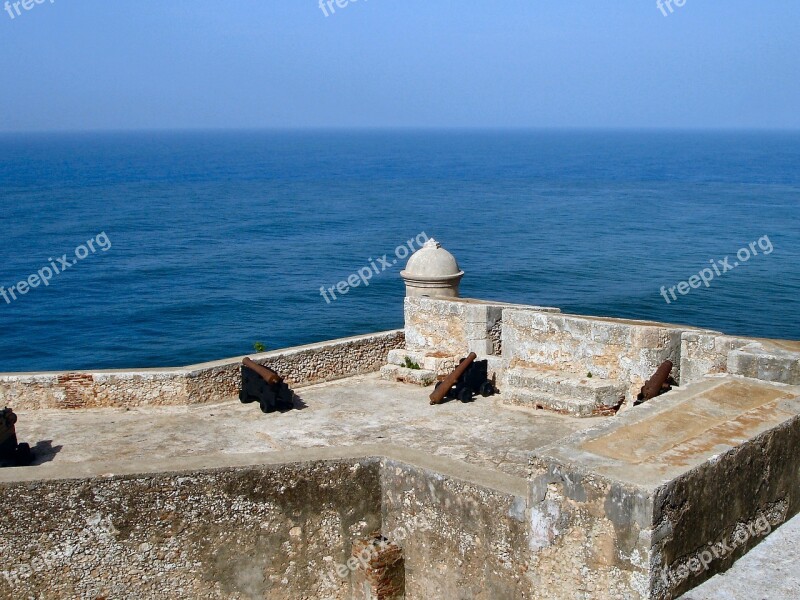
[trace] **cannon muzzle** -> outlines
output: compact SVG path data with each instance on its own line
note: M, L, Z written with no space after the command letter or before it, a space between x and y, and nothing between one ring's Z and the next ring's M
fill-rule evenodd
M248 357L243 359L242 364L256 373L268 383L268 384L273 385L282 383L283 379L273 370L254 362Z
M477 357L476 353L472 352L463 360L459 364L434 390L430 395L430 404L437 404L441 403L452 388Z

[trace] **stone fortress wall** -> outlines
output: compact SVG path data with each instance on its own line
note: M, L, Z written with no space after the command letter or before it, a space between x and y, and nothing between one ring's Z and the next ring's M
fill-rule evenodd
M636 320L563 314L558 308L520 305L472 299L410 296L405 299L405 348L391 351L383 373L386 378L428 384L453 368L460 358L471 352L488 361L490 374L494 376L506 402L537 408L545 408L579 416L592 416L619 403L623 398L626 406L632 404L644 383L666 359L673 362L672 377L682 386L710 374L729 374L794 385L800 384L800 343L729 336L719 332L692 327ZM417 370L406 367L406 358L421 367Z
M81 372L15 373L0 374L0 404L18 410L153 406L189 404L229 400L237 395L240 382L241 357L175 368L114 370ZM253 360L280 373L291 387L299 387L374 371L383 363L388 351L404 346L404 334L401 329L364 335L250 355Z

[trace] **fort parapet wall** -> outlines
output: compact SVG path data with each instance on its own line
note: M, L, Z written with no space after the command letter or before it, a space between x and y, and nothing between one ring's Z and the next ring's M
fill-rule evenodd
M630 407L644 384L665 360L673 362L671 375L675 382L685 385L709 375L731 374L765 381L795 385L800 384L800 342L730 336L721 332L688 326L639 320L566 314L553 307L531 306L461 298L406 297L405 302L405 349L392 351L382 372L386 378L426 385L455 366L459 358L471 352L488 361L489 371L503 393L503 402L580 416L592 416L613 411L621 401ZM406 358L422 367L417 371L404 368Z
M217 361L174 368L32 373L14 373L0 374L0 404L17 410L156 406L190 404L228 400L237 395L240 383L241 356ZM280 373L290 386L299 387L375 371L383 364L389 351L405 346L403 329L340 339L251 355L253 360Z

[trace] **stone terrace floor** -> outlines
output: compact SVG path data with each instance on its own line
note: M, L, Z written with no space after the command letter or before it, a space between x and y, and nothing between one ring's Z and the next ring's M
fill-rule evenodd
M263 414L256 403L244 405L234 398L221 404L123 409L50 410L19 412L18 439L44 449L37 461L45 478L88 474L84 464L109 462L148 466L148 470L157 470L160 462L174 464L174 459L194 457L196 466L221 465L258 454L274 453L290 460L293 451L342 447L387 447L415 450L456 465L464 463L490 471L498 472L524 486L529 453L574 432L598 424L598 418L581 419L501 405L498 397L480 398L467 405L454 400L438 406L430 406L427 396L431 389L379 380L376 373L298 389L300 409L281 413ZM800 597L800 578L797 574L800 515L785 524L728 570L685 595L682 600L795 600ZM15 469L0 469L0 481L15 479ZM37 478L27 468L27 478Z
M455 400L434 407L429 404L430 389L380 380L375 373L302 388L296 391L302 408L280 413L262 414L257 403L243 404L232 398L229 402L188 406L34 411L20 412L17 433L19 441L34 444L47 440L57 452L42 453L37 462L48 461L47 468L91 461L157 462L161 458L277 452L285 453L300 448L342 447L380 444L423 451L431 456L447 458L521 478L526 478L529 452L576 431L592 426L596 419L581 419L501 405L498 397L476 397L474 402L465 404Z

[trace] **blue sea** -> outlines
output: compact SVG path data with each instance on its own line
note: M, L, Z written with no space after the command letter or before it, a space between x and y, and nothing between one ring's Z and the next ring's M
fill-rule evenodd
M249 353L257 341L272 349L402 326L403 285L395 249L422 233L435 238L457 257L464 274L463 296L561 307L564 311L684 323L742 335L800 338L800 133L620 132L319 131L298 132L35 134L0 136L1 284L6 293L13 285L16 298L0 299L0 371L15 371L174 366ZM328 304L320 293L386 254L395 264ZM716 265L720 272L709 284L665 300L660 292ZM65 253L71 266L43 281ZM751 255L739 262L736 253L745 247Z

